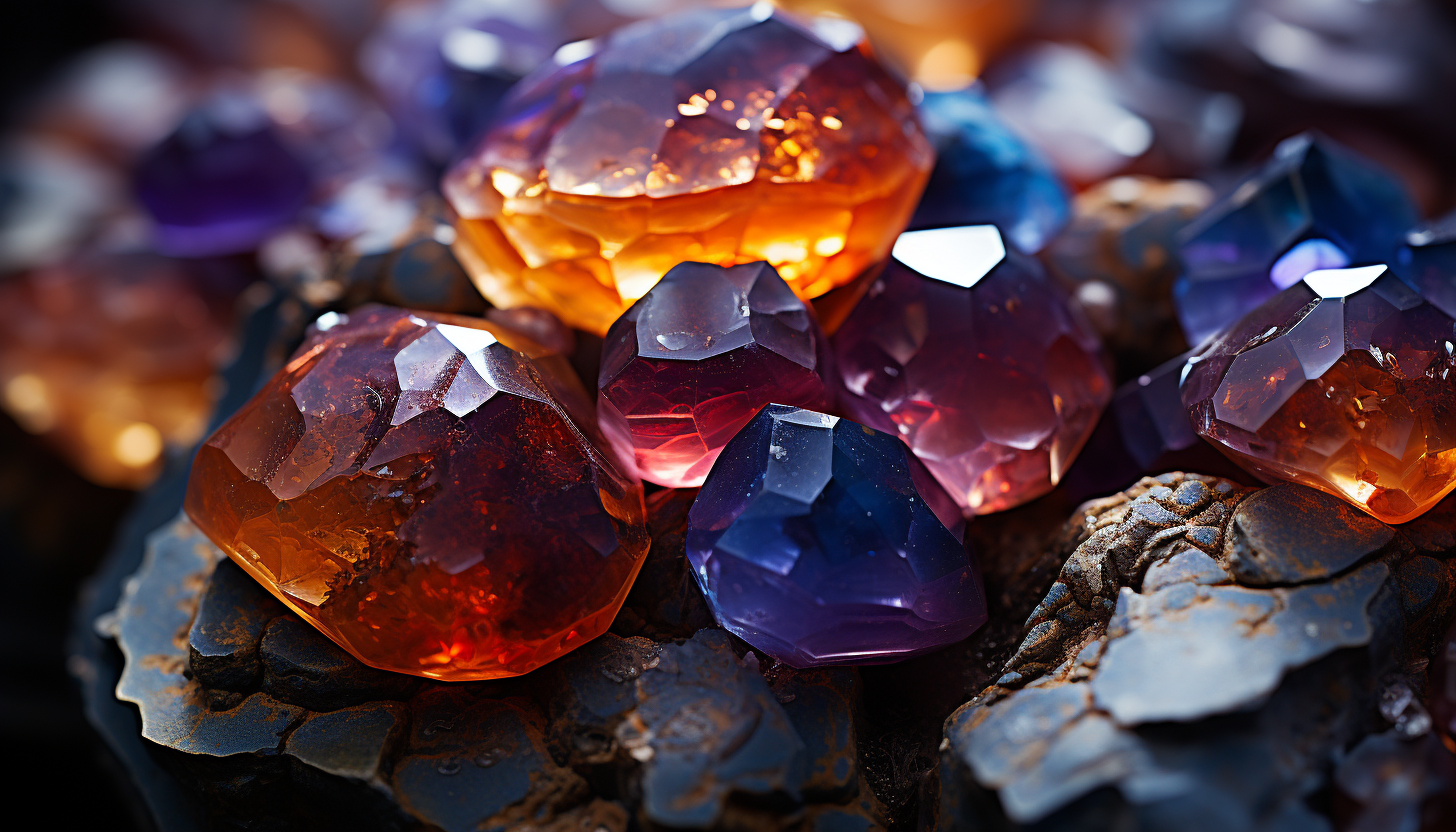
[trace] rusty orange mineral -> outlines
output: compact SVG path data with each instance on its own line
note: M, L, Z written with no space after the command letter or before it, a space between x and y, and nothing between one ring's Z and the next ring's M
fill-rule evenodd
M597 52L576 61L565 47L555 63L519 84L494 127L446 176L442 187L460 218L457 252L485 296L497 307L536 306L551 310L571 325L600 334L678 262L699 261L725 266L768 260L801 298L812 298L845 284L883 257L915 207L934 157L904 91L864 48L858 28L843 21L797 22L761 3L746 9L700 9L628 26L611 34Z
M648 551L642 488L598 436L586 396L563 360L486 321L368 305L345 316L325 316L281 372L204 444L194 464L185 499L186 512L211 539L277 597L358 658L375 667L446 680L477 680L524 674L606 631Z

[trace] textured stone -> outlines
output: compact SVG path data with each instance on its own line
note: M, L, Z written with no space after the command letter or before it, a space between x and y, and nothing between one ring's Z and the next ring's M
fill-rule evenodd
M1225 562L1232 575L1242 584L1252 586L1295 584L1329 577L1347 569L1388 545L1396 534L1388 525L1358 512L1331 495L1292 484L1280 484L1258 492L1241 502L1232 517L1225 545Z
M1456 360L1450 348L1454 320L1421 298L1382 265L1313 272L1234 323L1191 357L1182 387L1183 400L1198 433L1247 470L1266 481L1296 481L1339 496L1387 523L1404 523L1429 509L1456 485L1456 393L1448 376Z
M1052 490L1092 431L1113 390L1095 337L1035 261L1007 249L999 232L989 225L907 232L895 243L893 260L833 338L842 407L852 417L872 427L899 435L964 510L980 514L1010 508Z
M996 225L1017 249L1029 255L1041 250L1066 224L1072 213L1067 190L1043 158L1001 121L979 88L972 87L955 92L927 93L918 110L938 157L909 227L918 228L983 224Z
M963 525L954 505L923 468L893 437L834 416L770 404L730 441L700 492L689 516L687 553L715 615L725 628L767 654L796 667L893 661L964 639L986 620L985 596L978 571L962 542Z
M1429 671L1428 701L1433 724L1437 734L1448 749L1456 754L1456 621L1451 628L1439 641Z
M262 689L277 699L318 711L331 711L370 701L408 699L418 686L418 678L378 670L365 666L304 622L293 616L285 616L270 622L261 639L259 653L264 669Z
M138 488L152 482L169 452L191 447L204 434L216 391L209 383L232 349L235 295L253 276L232 262L179 260L139 254L86 254L40 270L5 279L0 292L0 403L24 429L44 437L89 479L105 485Z
M256 246L271 232L291 221L306 204L310 186L310 173L296 153L287 146L258 105L239 95L221 95L209 100L184 118L177 130L138 159L134 175L137 198L156 220L157 245L165 252L186 257L246 251Z
M812 314L766 262L725 268L699 262L677 265L612 325L603 347L598 406L602 429L624 459L633 459L640 477L668 487L700 486L724 445L763 405L774 403L827 411L830 398L826 383L829 348Z
M330 264L327 285L315 289L324 295L314 298L306 288L302 293L305 297L327 303L341 296L347 308L371 301L426 311L479 315L486 311L486 304L449 248L456 235L444 204L436 197L427 197L409 205L389 221L349 239L338 247Z
M447 316L428 320L405 311L373 306L320 319L291 362L201 448L187 489L186 510L234 560L300 615L368 665L443 679L480 679L524 673L606 631L647 551L641 485L622 470L593 428L591 408L562 359L556 356L528 357L508 344L540 353L540 347L488 322Z
M195 677L208 688L220 688L233 691L246 691L256 682L262 670L259 648L267 624L286 610L239 567L225 560L214 570L202 595L188 635L189 667Z
M613 632L623 636L644 636L659 641L680 640L714 624L713 616L706 603L685 554L689 512L698 492L692 489L661 490L648 496L647 502L650 532L652 541L647 558L613 626Z
M448 172L442 187L461 218L457 251L489 302L503 308L526 305L550 309L571 326L599 334L676 263L692 260L728 265L763 260L770 262L801 298L811 298L848 283L882 257L910 214L931 166L932 153L903 90L856 43L858 34L841 22L821 25L817 34L764 5L746 10L698 9L625 27L606 37L598 52L572 64L547 67L518 84L483 141Z
M1303 134L1280 143L1272 158L1185 230L1180 251L1185 269L1174 288L1180 321L1190 344L1197 345L1242 317L1303 276L1292 260L1276 273L1276 263L1299 244L1317 240L1325 241L1300 260L1309 269L1328 262L1332 249L1348 258L1349 263L1390 262L1405 231L1417 220L1416 210L1399 182L1372 163L1323 137Z

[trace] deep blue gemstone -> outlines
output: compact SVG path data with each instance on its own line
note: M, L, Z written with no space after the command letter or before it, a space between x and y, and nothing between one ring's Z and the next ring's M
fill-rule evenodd
M1403 233L1418 219L1414 204L1399 181L1372 163L1326 138L1303 134L1282 142L1269 162L1214 205L1183 232L1180 253L1185 268L1175 285L1175 300L1181 324L1190 343L1195 345L1249 312L1280 291L1270 274L1282 256L1302 242L1320 238L1345 255L1351 265L1391 261Z
M1395 272L1422 295L1429 303L1452 317L1456 317L1456 211L1442 218L1420 226L1406 235L1405 244L1397 256Z
M1001 121L977 88L948 93L927 93L920 107L921 118L937 152L937 161L910 227L919 228L984 224L997 225L1016 248L1026 253L1037 253L1071 218L1068 192L1046 161Z
M696 576L721 625L759 650L795 666L872 663L897 660L964 639L985 621L986 609L980 573L962 542L963 523L957 507L897 438L844 419L782 405L767 405L726 445L690 510L687 549Z

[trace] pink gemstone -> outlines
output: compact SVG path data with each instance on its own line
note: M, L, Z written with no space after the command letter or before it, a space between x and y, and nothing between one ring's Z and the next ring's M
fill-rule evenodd
M825 380L827 343L811 313L770 265L763 262L727 267L691 262L677 265L613 324L606 337L599 379L599 416L604 432L624 458L633 458L643 479L671 487L700 486L726 442L765 404L776 403L825 410L830 398Z
M1014 507L1052 490L1086 441L1112 393L1096 336L1034 260L1009 250L993 225L910 231L898 237L890 264L833 338L843 410L856 420L901 437L966 512L982 514Z

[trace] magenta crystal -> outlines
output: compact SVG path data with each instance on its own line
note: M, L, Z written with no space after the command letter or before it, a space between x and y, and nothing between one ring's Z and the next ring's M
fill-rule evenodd
M830 415L781 405L768 405L727 444L690 509L686 555L719 623L760 651L797 667L888 662L922 653L966 638L988 618L981 576L962 540L964 523L956 506L903 444L890 435Z
M994 226L967 226L903 233L895 244L892 261L833 338L842 407L848 415L870 426L899 435L965 511L984 513L1010 508L1046 493L1057 483L1090 434L1113 391L1095 335L1034 260L1009 250Z
M724 445L759 409L770 402L826 410L830 398L824 377L828 351L826 341L812 314L768 263L761 262L728 267L692 262L677 265L613 324L605 339L599 381L599 416L603 429L623 458L633 459L642 478L669 487L700 486Z

